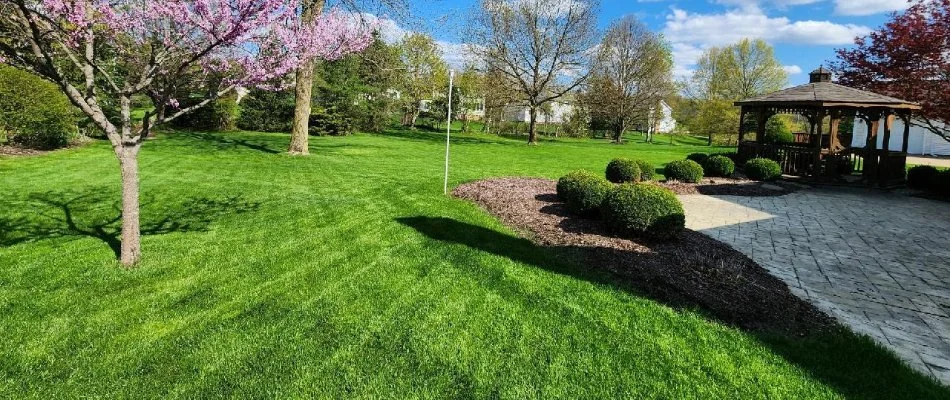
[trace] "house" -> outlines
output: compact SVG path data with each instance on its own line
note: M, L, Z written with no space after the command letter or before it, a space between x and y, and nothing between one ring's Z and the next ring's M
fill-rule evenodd
M914 155L950 156L950 142L924 128L911 124L910 133L907 145L907 153ZM852 147L864 147L867 139L867 126L863 119L856 117L852 137ZM904 129L903 121L898 117L893 123L892 136L889 145L889 150L901 152L903 147L902 136ZM883 148L884 124L881 124L877 137L877 148ZM943 122L942 127L946 129L950 129L949 125Z
M665 134L673 132L677 126L675 119L673 117L673 110L667 102L661 100L659 110L651 109L651 115L650 120L651 124L654 128L654 133L658 133Z
M538 122L545 124L561 124L567 121L574 112L574 106L565 102L552 101L538 111ZM530 110L528 106L514 105L510 105L504 108L503 120L507 122L519 122L526 123L530 122Z

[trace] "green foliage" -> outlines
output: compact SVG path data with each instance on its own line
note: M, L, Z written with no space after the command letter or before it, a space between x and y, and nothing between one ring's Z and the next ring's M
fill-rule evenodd
M588 171L576 171L560 178L557 185L557 193L559 198L566 203L569 210L579 215L588 216L593 216L598 214L600 206L605 196L610 190L612 186L607 180Z
M654 180L655 170L653 164L645 160L639 159L633 161L635 161L640 169L641 176L639 180L645 182Z
M688 155L687 155L686 159L689 160L693 161L701 165L710 157L710 155L706 153L692 153Z
M769 119L766 125L766 131L762 142L769 144L780 144L795 143L795 136L792 132L790 127L786 120L780 116L774 116Z
M615 188L608 193L603 202L602 211L606 223L614 232L629 238L640 237L661 240L669 240L674 238L685 229L685 215L682 205L673 192L669 190L658 186L647 184L624 184Z
M703 165L704 175L712 177L729 177L735 172L735 164L732 159L721 155L716 155L708 158Z
M950 199L950 169L944 170L938 172L931 177L929 188L930 192L942 197Z
M272 91L254 89L242 100L240 115L237 121L237 125L240 129L264 132L282 132L289 133L292 129L294 115L295 95L292 90Z
M639 165L636 161L624 158L618 158L613 160L607 165L605 174L608 181L615 183L632 183L639 182L642 178L642 172Z
M11 67L0 65L0 140L5 135L7 140L12 144L23 147L44 150L48 150L65 147L78 136L77 120L73 107L57 86L34 75Z
M747 177L753 180L762 181L773 181L781 177L782 173L782 168L776 161L764 158L755 158L747 161L744 167L744 171Z
M909 169L907 175L907 184L909 188L925 190L929 188L932 180L939 172L939 171L936 167L928 165L918 165Z
M323 136L327 135L334 136L341 136L353 133L354 128L351 123L352 121L346 114L334 108L325 109L321 107L313 107L309 121L309 134L313 136Z
M698 163L692 160L682 160L678 161L673 161L666 165L664 175L670 180L691 183L697 183L701 181L704 175L703 167Z
M224 97L218 98L206 105L180 117L172 121L172 125L177 127L216 132L231 131L237 129L237 123L239 116L239 109L234 95L230 95ZM205 99L203 98L195 98L182 102L181 108L192 106Z

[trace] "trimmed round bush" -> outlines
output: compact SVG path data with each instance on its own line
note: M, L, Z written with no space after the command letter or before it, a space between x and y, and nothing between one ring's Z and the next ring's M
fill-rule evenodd
M605 175L607 180L614 183L632 183L640 181L642 173L638 163L636 161L624 158L618 158L611 161L607 166Z
M28 72L7 66L0 65L0 143L5 135L9 143L17 146L41 150L51 150L64 147L77 139L79 135L75 110L69 101L56 85Z
M588 171L576 171L560 178L557 185L557 193L559 198L565 203L569 210L577 214L585 216L592 216L599 213L601 204L605 196L614 187L606 179Z
M703 166L705 176L720 177L729 177L735 172L735 163L729 157L719 155L709 157Z
M762 158L754 158L746 162L744 169L746 174L750 179L760 181L772 181L781 177L782 173L782 168L777 162L770 159Z
M672 162L666 165L664 175L670 180L692 183L697 183L701 181L704 175L704 169L700 164L692 160L681 160Z
M930 181L929 191L939 196L950 199L950 170L942 170L933 175Z
M607 194L602 204L602 213L606 223L614 232L624 237L633 238L637 237L661 240L670 240L679 235L685 229L685 217L682 205L673 192L669 190L658 186L647 184L625 184L616 187Z
M637 159L635 161L639 167L641 175L640 176L640 181L645 181L643 182L654 180L655 170L654 166L650 163L644 160Z
M689 160L693 161L701 165L705 163L705 162L710 156L709 154L703 153L692 153L688 155L687 155L686 159Z
M928 189L935 175L936 175L940 172L936 167L928 165L922 165L920 166L914 166L908 170L907 179L907 183L909 188L923 190Z

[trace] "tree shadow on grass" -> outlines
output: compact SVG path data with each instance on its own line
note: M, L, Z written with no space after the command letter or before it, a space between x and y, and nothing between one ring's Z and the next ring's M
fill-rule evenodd
M775 353L797 365L813 377L834 388L845 397L857 399L890 399L897 398L920 399L950 398L950 390L914 371L867 337L857 335L837 325L828 329L801 335L742 328ZM526 239L511 236L490 229L445 218L423 217L404 217L396 221L415 230L433 240L462 245L507 258L557 273L624 290L637 296L648 297L678 309L691 309L735 327L728 314L705 308L686 293L676 293L676 288L656 291L656 287L669 286L670 282L658 277L645 278L624 276L597 269L583 267L587 261L601 253L620 250L595 247L563 246L539 246ZM649 254L637 254L630 259L634 262L645 261ZM726 304L736 299L726 299Z
M253 141L240 137L223 133L193 132L195 131L176 131L175 135L181 136L198 140L208 144L214 147L218 150L248 149L267 154L278 154L282 152L274 148L275 143L267 141Z
M19 216L0 216L0 247L41 240L68 237L85 237L97 239L106 244L119 257L121 247L121 207L116 195L105 189L91 189L83 192L57 192L53 191L33 194L21 201L4 205L4 209L19 211ZM143 237L181 232L206 232L216 220L226 215L247 213L257 210L261 204L247 201L238 196L223 196L218 198L196 197L180 199L170 202L160 202L146 197L141 204L140 229Z

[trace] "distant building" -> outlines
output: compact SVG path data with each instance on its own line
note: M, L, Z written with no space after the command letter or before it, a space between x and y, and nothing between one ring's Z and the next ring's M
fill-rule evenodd
M664 134L673 132L678 125L673 117L673 110L669 104L661 100L659 110L655 109L651 110L650 122L654 129L654 133L659 133Z
M546 124L561 124L567 121L574 112L574 106L563 102L552 101L542 108L538 110L538 122ZM504 108L503 120L507 122L521 122L526 123L530 122L530 109L528 106L510 105Z
M924 128L912 124L908 142L908 154L917 155L946 156L950 155L950 142ZM867 124L860 118L855 118L851 145L855 148L865 148L867 137ZM889 150L894 151L902 151L902 143L904 127L902 120L898 117L893 124ZM877 148L883 148L884 124L881 124L877 137ZM943 122L942 127L946 129L950 129L949 125Z

